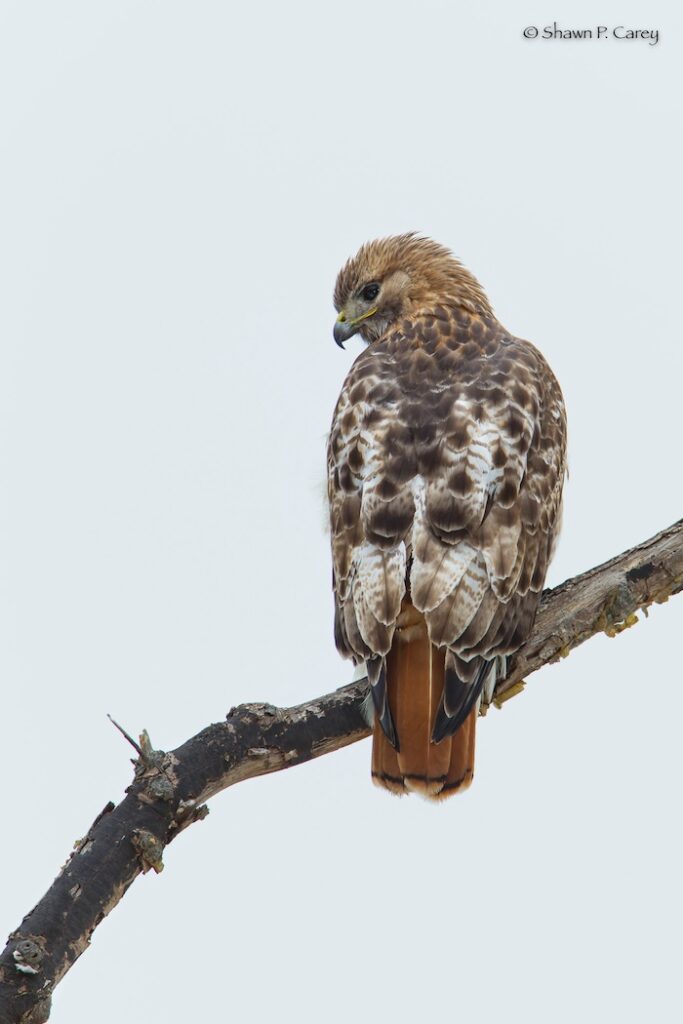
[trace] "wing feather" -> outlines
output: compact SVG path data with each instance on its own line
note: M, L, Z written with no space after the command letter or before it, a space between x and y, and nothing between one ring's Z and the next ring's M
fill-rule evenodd
M389 652L405 595L426 618L432 643L448 647L453 674L443 708L450 724L467 702L457 700L457 680L521 641L531 627L559 526L566 461L565 416L559 387L542 356L529 343L510 337L496 321L473 316L458 308L442 307L433 317L408 318L361 354L349 373L336 410L328 447L329 495L338 626L336 634L341 650L357 659Z

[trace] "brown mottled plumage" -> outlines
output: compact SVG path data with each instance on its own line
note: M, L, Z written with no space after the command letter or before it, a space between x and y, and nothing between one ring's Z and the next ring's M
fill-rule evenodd
M562 490L566 468L566 420L561 390L546 361L532 344L512 337L496 319L479 283L444 247L412 233L368 243L340 270L334 297L339 316L334 333L339 344L358 331L368 345L350 368L336 407L328 445L328 487L332 539L336 642L341 654L367 664L375 712L372 766L374 781L397 793L414 790L436 799L467 787L473 774L476 713L482 689L492 684L498 658L518 650L531 630L560 523Z

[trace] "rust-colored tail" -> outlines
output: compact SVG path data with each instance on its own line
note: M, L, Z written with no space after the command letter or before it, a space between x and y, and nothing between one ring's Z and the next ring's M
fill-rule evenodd
M437 710L444 689L445 649L436 647L430 643L424 616L405 600L391 649L386 659L388 699L398 739L399 751L393 748L376 718L373 731L372 774L375 783L395 793L414 791L432 799L442 799L468 787L473 778L476 722L478 711L476 704L455 734L435 744L431 739Z

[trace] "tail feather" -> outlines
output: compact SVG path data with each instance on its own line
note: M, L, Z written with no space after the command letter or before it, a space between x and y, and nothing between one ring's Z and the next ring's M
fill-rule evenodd
M398 756L395 749L385 735L377 718L375 718L373 729L372 767L372 777L376 784L398 795L404 794L406 790L402 774L398 762Z
M442 789L436 799L443 799L457 792L461 792L468 788L473 779L475 754L476 726L479 708L475 706L451 740L451 758L447 777Z
M373 732L372 776L377 784L395 793L417 792L431 799L441 799L469 785L473 775L474 759L474 743L477 709L473 708L456 732L435 743L432 738L438 710L442 705L444 693L446 649L435 647L430 641L424 616L406 600L403 605L392 647L386 658L386 694L389 712L395 728L395 735L388 737L378 716L375 717Z

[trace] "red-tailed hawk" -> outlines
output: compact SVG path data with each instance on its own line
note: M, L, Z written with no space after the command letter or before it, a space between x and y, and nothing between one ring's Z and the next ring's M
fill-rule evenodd
M328 444L328 487L331 527L336 645L343 655L366 665L374 709L372 774L376 783L394 792L416 791L440 799L468 786L473 774L476 718L482 691L491 692L504 657L519 649L531 630L560 523L562 490L566 468L566 417L560 386L537 348L510 335L496 319L481 285L446 248L428 239L409 234L367 243L340 271L333 296L338 315L333 336L339 345L358 332L368 345L350 369L337 403Z

